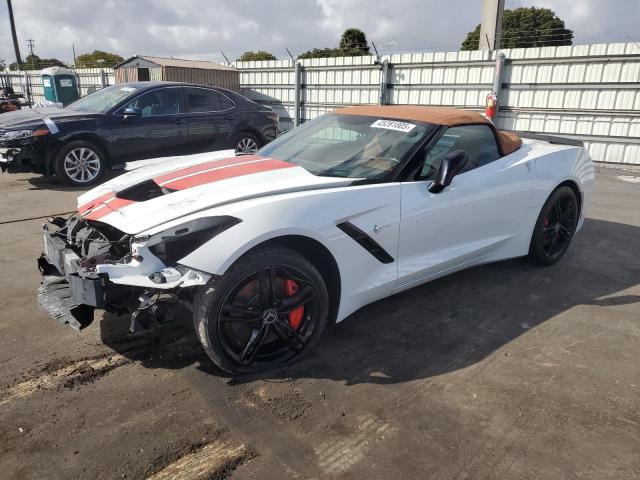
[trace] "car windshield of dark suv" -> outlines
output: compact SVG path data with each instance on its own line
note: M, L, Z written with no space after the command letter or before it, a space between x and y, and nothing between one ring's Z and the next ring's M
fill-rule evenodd
M135 94L138 89L134 87L125 85L114 85L102 89L88 95L70 104L65 108L83 112L105 113L125 99Z
M415 122L345 114L327 114L296 128L262 148L258 153L264 156L281 160L301 166L315 175L376 180L383 179L414 152L424 138L437 127L433 125Z

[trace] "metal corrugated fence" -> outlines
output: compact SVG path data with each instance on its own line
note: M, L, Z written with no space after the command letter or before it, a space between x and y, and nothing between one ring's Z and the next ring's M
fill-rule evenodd
M32 102L45 102L41 72L39 71L0 71L0 75L6 78L15 91L26 95L27 89L27 85L31 93ZM113 70L109 68L88 68L86 69L75 69L74 71L78 80L79 90L81 96L87 95L90 91L101 88L115 83L115 79Z
M583 140L595 160L616 163L640 164L640 43L615 43L502 50L507 60L502 76L501 109L496 122L499 128L565 135ZM383 69L374 56L307 59L300 61L303 70L300 93L300 121L311 119L342 106L379 103L382 92L386 103L451 106L483 111L485 99L492 89L496 52L475 51L398 54L380 57L379 61L391 65L386 81L382 81ZM234 66L240 70L240 92L258 102L272 107L279 113L282 129L292 128L295 116L296 87L295 64L290 59L258 62L236 62ZM92 88L115 84L113 69L80 69L76 71L83 96ZM44 100L40 72L28 72L28 77L34 101ZM25 92L25 76L23 72L4 72L17 92Z
M499 128L558 134L583 140L595 161L640 164L640 43L617 43L500 50L506 55L507 63L502 74L501 111L496 122ZM387 61L392 67L386 82L382 80L382 68L373 56L312 59L302 60L303 72L300 93L300 121L308 120L341 106L378 103L384 85L387 103L450 106L483 111L486 97L492 90L496 52L475 51L399 54L380 57L379 62ZM241 93L254 100L272 107L279 113L283 130L292 127L295 116L295 83L294 63L289 60L259 62L236 62L234 66L240 70Z

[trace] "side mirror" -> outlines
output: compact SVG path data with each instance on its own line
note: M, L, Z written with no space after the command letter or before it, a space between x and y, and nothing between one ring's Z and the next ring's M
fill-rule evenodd
M429 192L434 193L440 193L445 188L450 185L454 177L463 170L469 161L469 156L464 150L456 150L449 153L444 157L436 178L428 188Z
M136 107L127 107L124 111L124 115L123 120L128 120L142 116L142 111L140 108Z

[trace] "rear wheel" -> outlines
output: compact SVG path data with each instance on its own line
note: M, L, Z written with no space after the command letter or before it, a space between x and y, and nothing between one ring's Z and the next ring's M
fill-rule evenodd
M88 186L94 184L102 175L105 169L105 157L101 150L92 143L84 140L70 141L60 149L55 159L55 172L58 179L66 184L76 186Z
M261 143L257 137L253 134L247 132L243 132L236 136L233 143L235 147L235 153L238 155L248 155L255 154L260 147Z
M325 327L328 309L328 293L322 277L314 266L298 253L285 248L270 248L251 253L239 260L223 277L214 279L200 289L195 301L194 316L195 330L206 352L213 362L222 369L232 374L253 372L280 367L296 360L316 342Z
M576 229L578 220L578 203L575 193L570 187L562 186L553 192L543 207L537 221L532 237L529 254L530 259L541 265L551 265L557 262L566 252L570 244Z

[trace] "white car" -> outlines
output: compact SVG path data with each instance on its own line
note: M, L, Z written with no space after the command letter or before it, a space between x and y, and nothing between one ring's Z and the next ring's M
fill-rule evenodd
M538 264L551 265L564 255L575 232L581 228L593 189L594 167L581 143L553 137L535 138L499 131L480 114L463 110L409 106L361 106L338 110L302 125L262 148L256 155L221 158L207 153L179 162L166 162L138 169L111 180L79 197L79 213L67 219L54 218L44 228L44 253L38 264L45 275L39 294L41 306L78 330L92 321L94 308L132 315L132 330L150 323L167 302L179 300L191 308L196 332L209 357L226 372L240 373L281 366L296 359L317 341L326 324L339 322L364 305L450 273L479 264L527 255Z

